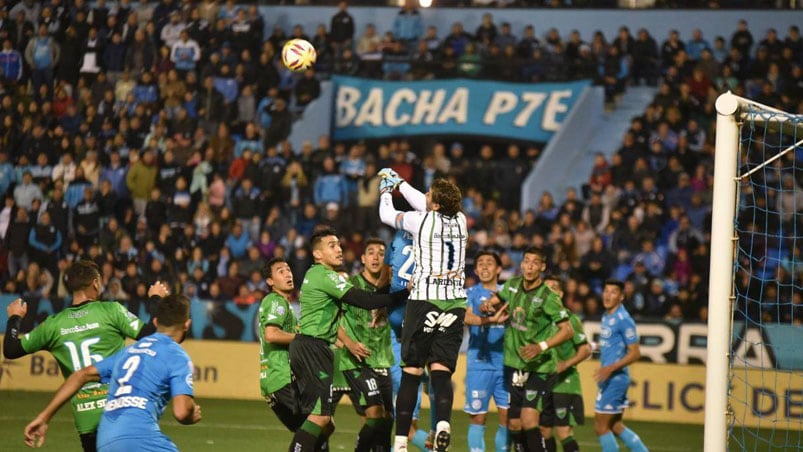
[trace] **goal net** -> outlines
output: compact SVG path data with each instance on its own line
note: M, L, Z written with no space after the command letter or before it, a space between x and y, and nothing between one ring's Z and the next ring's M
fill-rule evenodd
M758 451L803 449L803 296L803 115L793 115L726 93L718 99L717 140L716 145L709 298L709 325L706 402L705 451L740 450Z

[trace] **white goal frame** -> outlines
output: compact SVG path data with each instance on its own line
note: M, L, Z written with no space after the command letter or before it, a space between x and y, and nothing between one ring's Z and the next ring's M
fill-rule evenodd
M734 290L734 261L736 240L734 220L737 206L737 188L739 181L737 170L740 163L740 123L744 121L775 122L782 127L791 114L726 92L718 97L715 105L717 110L712 221L710 249L709 308L705 397L704 452L726 452L728 443L729 413L728 403L730 346L732 319L732 306L735 299ZM801 142L786 148L744 176L762 168L792 150ZM785 114L776 118L769 118L746 111L750 105L766 112Z

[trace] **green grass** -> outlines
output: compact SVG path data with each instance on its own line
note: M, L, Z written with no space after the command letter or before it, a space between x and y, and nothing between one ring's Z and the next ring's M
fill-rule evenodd
M199 399L203 412L203 422L193 426L181 426L172 418L170 406L166 410L161 424L163 430L183 451L226 451L247 452L256 451L285 452L292 435L280 424L266 404L255 401L241 401L214 399ZM0 391L0 434L4 439L0 445L2 452L27 451L22 440L24 427L49 401L51 394L39 392ZM702 425L670 424L639 422L626 417L626 424L638 433L652 452L702 451L703 429ZM772 450L800 450L802 432L762 430L759 434L761 439L757 440L753 431L736 434L739 444L731 443L731 450L767 451ZM44 450L57 451L81 451L69 408L65 406L51 422ZM332 451L352 451L361 422L349 405L340 405L335 418L337 430L330 443ZM453 452L468 452L466 441L468 418L463 412L454 412L452 422ZM593 431L593 419L587 419L587 424L576 429L575 435L583 451L601 451ZM490 414L486 431L486 449L492 452L496 421L495 414ZM423 409L422 418L428 421L429 413Z

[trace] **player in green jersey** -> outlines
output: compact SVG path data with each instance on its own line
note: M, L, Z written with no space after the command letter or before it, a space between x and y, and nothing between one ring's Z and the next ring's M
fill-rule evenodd
M347 351L341 355L339 369L344 373L352 392L351 399L364 412L365 422L358 436L355 451L359 452L378 451L390 451L393 420L393 390L389 370L395 364L391 343L391 334L386 307L368 311L347 305L343 307L338 336ZM378 239L368 239L361 260L364 267L362 272L352 277L350 281L354 286L370 292L386 291L389 285L389 279L384 265L385 243Z
M542 412L540 418L541 432L545 439L547 450L556 450L556 443L552 434L553 426L565 452L579 452L579 446L573 435L573 426L584 424L584 406L582 396L582 390L579 373L576 367L579 363L590 357L592 352L591 347L588 342L582 322L574 313L569 312L569 322L572 326L573 334L572 339L555 347L558 377L552 388L552 402L549 409ZM545 279L545 284L561 297L563 296L562 282L556 275L547 275Z
M334 371L334 357L330 347L337 339L339 313L344 303L369 310L384 307L403 301L409 295L406 290L390 294L374 294L355 287L344 277L338 274L334 269L343 263L343 254L339 239L333 229L323 229L314 233L310 241L314 263L306 273L301 287L299 333L290 344L289 350L291 369L296 379L302 407L310 413L306 420L294 435L290 448L293 452L304 452L313 451L323 428L329 425L333 411L332 394L332 382Z
M282 258L272 258L263 269L263 276L271 291L262 301L259 310L260 331L264 332L260 339L260 388L263 396L280 421L291 431L295 432L303 423L308 413L304 413L299 402L298 392L293 380L290 367L288 346L296 336L297 326L296 315L289 303L290 297L294 287L293 275L289 264ZM323 434L319 441L318 450L327 450L328 434ZM326 429L328 433L332 429Z
M103 302L98 300L102 289L101 276L97 265L93 261L83 260L72 264L65 275L65 282L73 298L71 306L56 314L52 315L27 334L20 334L21 323L27 312L27 306L22 299L15 300L7 307L8 321L3 350L6 359L14 359L43 350L49 351L57 361L65 379L74 372L100 361L118 352L124 347L126 338L138 339L155 332L154 324L146 325L118 302ZM85 386L72 398L71 403L76 428L79 434L84 451L96 451L96 433L108 391L108 385L92 383ZM150 297L167 297L167 288L158 281L147 291Z
M504 341L504 360L510 392L509 427L512 450L542 451L545 446L539 428L539 419L544 403L549 401L548 394L558 370L553 348L572 338L572 331L567 310L563 307L560 297L545 285L541 276L546 267L546 256L542 250L532 247L525 250L520 267L521 275L507 281L495 297L485 301L479 310L490 313L505 302L509 316Z

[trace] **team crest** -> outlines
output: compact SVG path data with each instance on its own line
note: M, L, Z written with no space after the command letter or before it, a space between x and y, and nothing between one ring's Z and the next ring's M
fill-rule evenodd
M528 401L532 401L536 398L537 394L537 391L531 390L526 390L525 395L525 396Z
M481 409L482 408L482 404L481 400L477 399L474 399L471 403L472 409L477 410Z
M567 413L567 409L565 408L559 408L557 409L556 410L556 414L559 419L563 419L566 417Z

